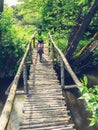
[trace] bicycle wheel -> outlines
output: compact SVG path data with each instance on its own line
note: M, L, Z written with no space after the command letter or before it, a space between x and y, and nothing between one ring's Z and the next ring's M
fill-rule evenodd
M42 58L43 50L39 50L38 52L39 54L39 61L42 62Z

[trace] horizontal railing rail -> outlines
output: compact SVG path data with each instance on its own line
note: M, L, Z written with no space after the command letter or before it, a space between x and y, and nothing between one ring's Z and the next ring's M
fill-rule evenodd
M50 44L52 48L51 51L52 49L52 59L54 63L54 55L55 49L56 51L59 55L61 58L61 63L60 61L61 65L61 85L63 89L64 87L64 67L71 76L73 80L77 86L78 88L79 86L79 90L82 85L78 78L72 69L66 57L65 56L57 46L55 42L54 42L50 33L48 34L49 36L49 51L50 49ZM52 46L51 44L52 42ZM68 86L67 87L68 89Z
M21 61L17 72L11 85L11 87L6 101L0 117L0 130L5 130L7 125L7 123L8 123L12 108L14 100L15 97L18 84L22 71L23 71L23 73L24 77L23 75L24 81L24 89L25 93L28 93L27 81L26 68L26 63L25 65L26 59L27 57L30 52L31 60L32 63L32 49L31 45L34 34L33 34L28 43L27 44L27 48L25 53Z

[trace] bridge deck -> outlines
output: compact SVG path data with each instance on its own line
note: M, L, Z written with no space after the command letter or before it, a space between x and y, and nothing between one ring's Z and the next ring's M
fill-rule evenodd
M20 130L33 130L31 129L38 130L75 130L74 125L71 119L69 112L69 110L67 110L67 107L63 97L62 94L61 86L60 85L55 72L53 69L52 63L48 56L47 51L43 56L43 63L40 63L38 57L37 59L36 50L34 50L34 56L33 54L34 64L31 64L30 70L30 74L28 82L29 88L29 93L26 98L23 109L23 119L20 124Z

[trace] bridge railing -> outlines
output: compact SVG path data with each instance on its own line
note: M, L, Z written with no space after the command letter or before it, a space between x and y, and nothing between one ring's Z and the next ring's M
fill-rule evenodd
M68 61L65 56L57 46L53 40L51 35L49 32L48 36L49 34L49 52L51 47L52 53L52 60L54 64L54 59L55 51L59 54L60 58L61 70L61 85L63 90L65 85L64 81L65 77L64 79L64 67L71 76L77 87L79 87L80 90L82 85L81 83L76 75L72 69Z
M64 67L66 69L71 76L76 85L80 92L83 92L83 87L82 83L81 83L76 75L73 71L71 67L66 58L59 48L58 48L53 40L51 35L50 34L49 32L49 42L51 42L51 43L48 44L51 45L52 42L52 55L53 63L54 61L54 50L56 50L56 51L59 55L61 58L61 83L62 89L66 88L66 86L64 86ZM85 103L89 105L89 102L91 98L89 94L90 93L86 93L85 97L86 95L86 97L84 101L85 101ZM96 109L91 108L93 109L93 113L95 114L96 113ZM67 90L68 88L69 87L70 89L70 86L68 86L67 85ZM50 51L50 46L49 48Z
M30 54L31 60L32 63L32 46L31 48L32 39L34 35L34 33L27 44L27 48L25 53L21 61L17 72L11 85L11 86L7 99L1 114L0 119L0 130L5 130L9 119L13 104L16 93L17 88L18 84L22 71L23 71L24 86L24 92L27 93L28 93L27 79L27 75L25 74L27 74L26 69L26 59L28 55L29 54Z

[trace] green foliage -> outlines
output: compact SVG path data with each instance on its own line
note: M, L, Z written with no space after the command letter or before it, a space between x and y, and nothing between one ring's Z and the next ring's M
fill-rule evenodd
M48 0L46 4L45 4L43 9L42 12L43 26L45 29L50 30L55 33L57 32L60 33L64 30L65 34L68 34L69 33L71 28L75 23L74 24L75 16L76 15L72 15L77 13L78 12L74 9L76 8L76 4L75 2L73 3L69 1L65 0L67 1L60 0L62 1L56 0L57 1L53 0L52 1Z
M80 0L78 4L80 5L81 4L88 4L88 0Z
M57 44L58 48L60 48L63 53L65 52L65 49L67 45L68 41L67 40L67 36L65 34L64 38L61 33L61 35L58 33L56 33L53 38L54 38L54 41L56 41L56 46Z
M84 99L85 100L86 98L87 107L86 105L87 112L88 110L91 114L92 115L91 118L88 119L91 121L89 125L90 126L91 126L95 125L98 121L98 85L94 86L94 88L89 88L87 87L88 81L88 79L86 75L85 74L82 81L81 79L81 81L83 85L82 87L83 87L81 91L82 96L78 99Z
M0 31L2 32L2 36L0 48L1 55L0 56L0 61L3 61L1 62L0 63L0 76L2 77L6 76L10 76L14 75L17 69L17 62L19 59L23 54L25 47L24 48L26 41L27 43L27 37L24 29L20 28L19 26L15 26L15 24L13 23L15 23L13 15L13 9L11 8L5 8L4 12L2 14L2 18L0 20L0 29L1 29Z
M41 28L46 31L51 31L52 35L53 33L55 38L56 36L56 42L58 42L57 44L61 45L60 47L62 50L66 49L68 43L68 39L73 26L77 25L76 20L78 16L79 10L83 10L82 11L81 15L80 13L81 21L89 11L90 8L93 2L94 1L82 0L70 0L72 1L66 0L45 0L29 0L31 1L25 0L19 0L25 3L24 4L17 6L15 13L16 17L21 19L20 23L24 25L28 24L28 27L31 27L31 25L34 29L34 26L38 28L40 27ZM84 36L81 40L78 46L75 54L80 51L81 48L86 45L88 41L94 33L95 33L97 29L96 27L98 22L97 18L98 20L97 14L92 21L89 27L88 27ZM62 45L63 44L65 46L61 47ZM62 42L63 42L62 44L61 43ZM93 34L92 33L93 31Z
M38 28L41 22L41 13L40 15L41 9L44 3L43 4L43 0L35 0L37 1L33 0L28 1L26 0L19 0L25 3L23 3L23 4L16 7L15 10L15 14L17 19L19 20L20 19L21 24L25 25L29 25L36 26Z

